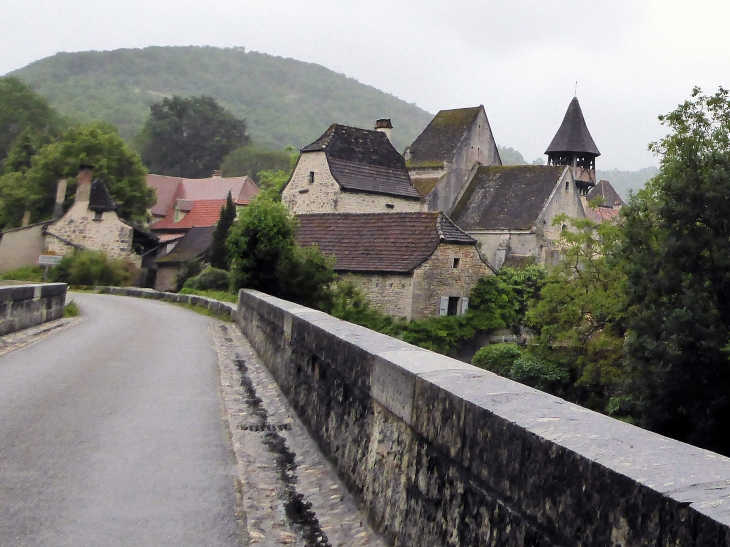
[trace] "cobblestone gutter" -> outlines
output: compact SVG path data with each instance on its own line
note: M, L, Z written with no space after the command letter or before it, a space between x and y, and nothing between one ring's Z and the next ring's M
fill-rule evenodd
M248 342L235 325L215 322L210 328L219 360L223 400L238 466L243 509L249 541L252 546L294 545L304 547L385 547L385 543L369 526L356 500L348 491L288 404L278 387Z

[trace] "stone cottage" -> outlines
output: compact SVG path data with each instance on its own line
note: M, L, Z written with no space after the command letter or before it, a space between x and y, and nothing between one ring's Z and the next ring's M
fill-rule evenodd
M417 319L437 315L462 315L468 307L468 295L478 280L492 273L479 251L476 240L461 230L443 213L431 212L404 212L400 213L366 213L306 214L298 216L299 226L297 241L301 246L317 245L324 255L335 257L335 272L352 280L376 307L390 316Z
M46 252L64 255L76 249L81 249L104 252L109 258L120 259L128 259L138 267L143 267L143 257L158 246L156 236L133 223L118 217L116 206L104 182L100 179L92 180L93 170L88 166L82 166L78 176L78 183L74 203L61 217L47 224L44 229Z
M482 106L440 111L419 136L406 150L404 154L409 173L413 184L424 198L430 211L442 211L450 215L464 186L469 179L475 167L479 165L498 166L502 164L484 107Z
M203 227L191 227L176 243L171 251L156 260L157 272L154 288L161 291L173 291L177 289L177 281L187 262L191 260L205 260L213 239L215 226L207 226Z
M364 213L420 211L422 207L421 196L411 182L404 159L392 145L387 134L391 129L389 120L379 120L378 129L368 130L336 124L331 125L319 139L302 149L298 162L282 194L282 200L295 214L351 212Z
M609 221L614 222L618 220L621 208L626 205L623 200L610 183L608 180L600 180L596 186L590 190L584 200L584 206L586 217L596 223L600 223ZM589 204L600 200L597 206L593 207Z

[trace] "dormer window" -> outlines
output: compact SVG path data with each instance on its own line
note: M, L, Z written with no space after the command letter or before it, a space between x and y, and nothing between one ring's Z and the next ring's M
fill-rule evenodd
M309 183L312 184L314 183L315 177L315 173L314 171L310 171L309 174Z

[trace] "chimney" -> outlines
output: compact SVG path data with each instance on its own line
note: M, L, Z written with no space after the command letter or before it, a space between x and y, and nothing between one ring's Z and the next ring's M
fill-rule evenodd
M65 197L67 186L67 179L59 179L57 187L56 198L53 211L53 220L60 218L63 214L63 204Z
M392 143L392 131L393 127L390 119L377 119L375 126L375 130L383 132Z
M86 164L79 165L79 172L77 178L78 183L76 192L75 201L78 202L88 202L90 199L90 192L93 173L93 166Z
M213 173L213 178L222 178L222 171L220 170L214 170Z

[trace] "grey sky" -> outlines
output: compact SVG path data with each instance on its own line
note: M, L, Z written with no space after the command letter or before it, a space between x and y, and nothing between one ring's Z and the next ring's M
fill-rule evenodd
M695 84L710 92L721 86L730 87L730 35L725 26L730 17L730 3L725 0L695 0L691 3L672 0L460 0L370 0L364 3L347 0L127 0L123 2L68 0L0 0L0 75L59 51L103 50L154 45L187 45L244 46L248 49L318 63L411 102L433 113L441 109L484 104L498 143L519 149L528 160L541 156L558 127L578 81L578 95L591 133L603 155L598 160L598 168L636 169L658 163L645 147L665 133L656 118L688 98Z

